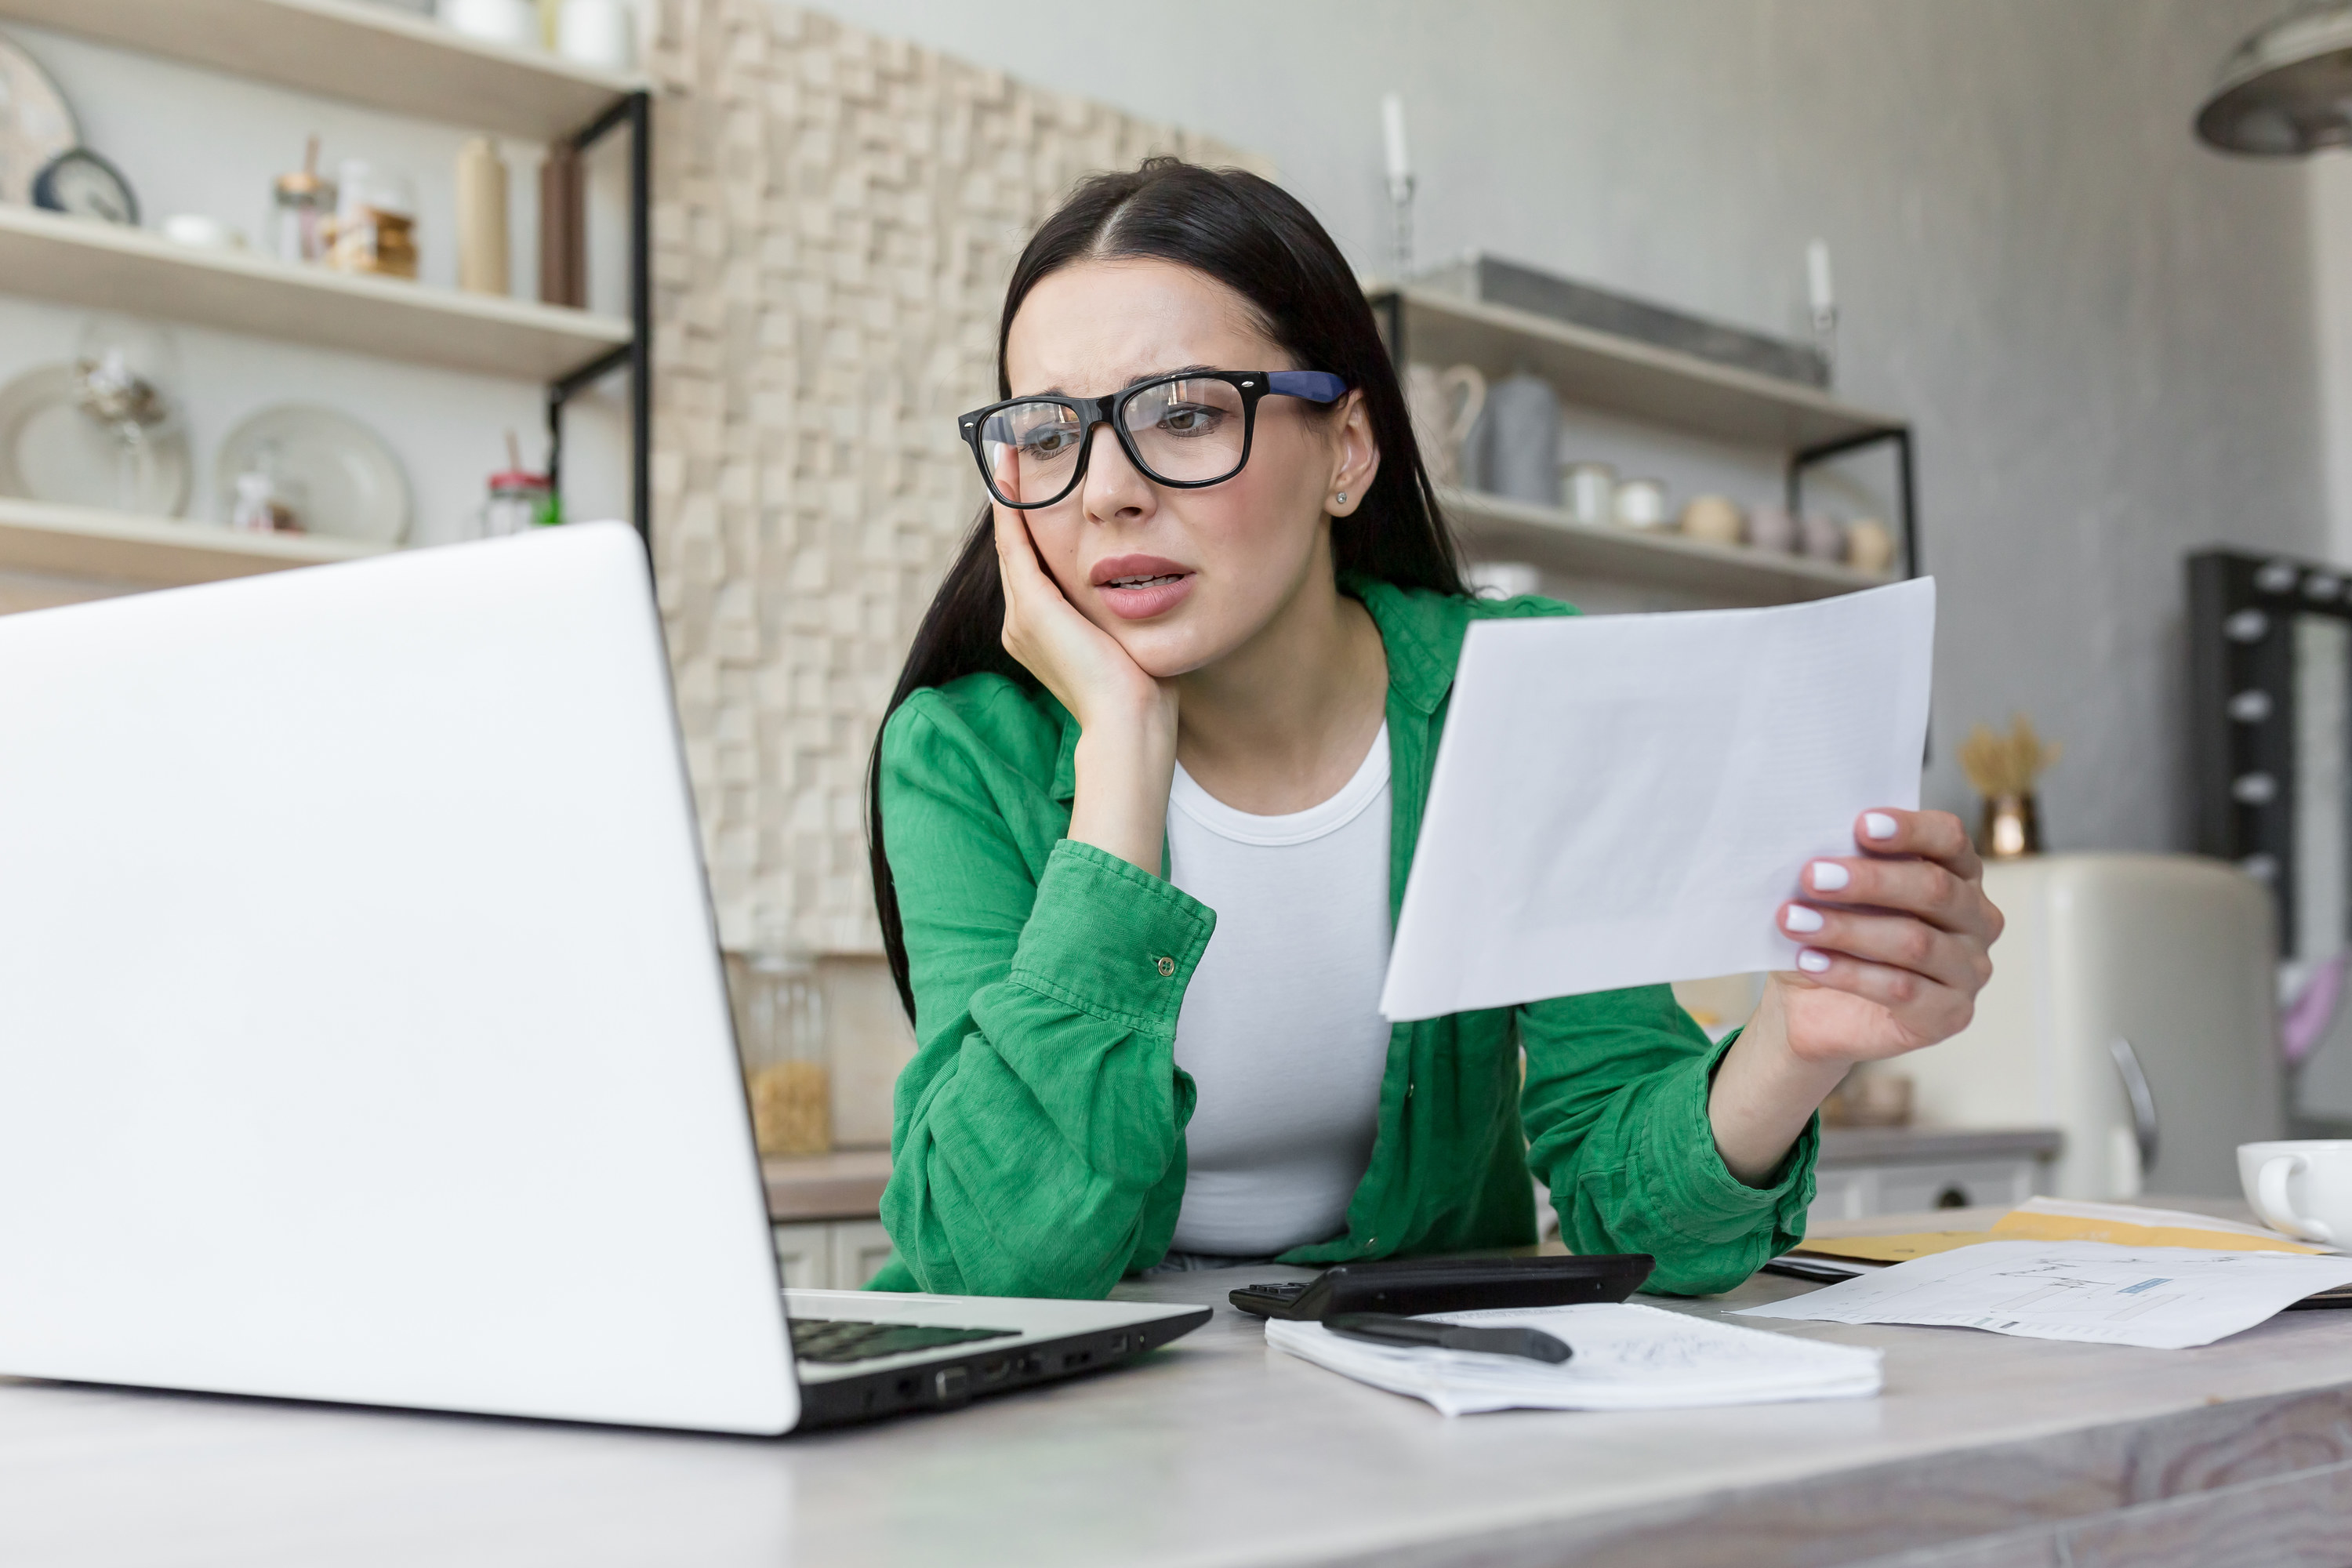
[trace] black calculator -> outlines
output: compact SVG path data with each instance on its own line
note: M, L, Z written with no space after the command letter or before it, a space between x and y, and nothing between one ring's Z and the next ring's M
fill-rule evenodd
M1513 1257L1409 1258L1334 1265L1313 1281L1255 1284L1230 1291L1229 1300L1240 1310L1262 1317L1317 1321L1340 1312L1373 1312L1409 1316L1437 1312L1622 1301L1644 1282L1655 1266L1653 1256L1636 1254L1528 1258Z

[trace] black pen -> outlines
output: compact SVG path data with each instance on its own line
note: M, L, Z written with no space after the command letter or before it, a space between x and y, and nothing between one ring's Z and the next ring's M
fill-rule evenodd
M1568 1362L1574 1352L1566 1342L1549 1333L1524 1327L1472 1327L1385 1313L1357 1312L1334 1314L1322 1320L1324 1326L1334 1333L1371 1342L1405 1347L1425 1347L1514 1356L1553 1364Z

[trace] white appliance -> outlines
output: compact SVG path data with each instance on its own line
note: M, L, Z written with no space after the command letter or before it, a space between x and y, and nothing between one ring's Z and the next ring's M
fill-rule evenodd
M608 522L0 618L0 1374L751 1433L944 1405L1126 1359L1207 1320L1205 1308L781 1291L650 584L637 536Z
M1894 1064L1916 1080L1916 1115L1923 1125L1977 1128L2056 1125L2067 1140L2053 1172L2057 1195L2097 1200L2150 1194L2236 1195L2236 1145L2284 1136L2285 1119L2274 1005L2276 954L2270 895L2252 879L2221 861L2178 855L2082 854L2042 856L1988 865L1984 888L2009 921L1991 954L1996 973L1979 998L1974 1023L1960 1036Z

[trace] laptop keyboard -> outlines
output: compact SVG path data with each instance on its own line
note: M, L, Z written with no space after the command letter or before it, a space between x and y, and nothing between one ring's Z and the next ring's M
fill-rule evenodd
M1018 1331L878 1323L858 1320L793 1320L791 1327L794 1355L801 1360L819 1363L844 1363L1003 1337L1017 1337Z

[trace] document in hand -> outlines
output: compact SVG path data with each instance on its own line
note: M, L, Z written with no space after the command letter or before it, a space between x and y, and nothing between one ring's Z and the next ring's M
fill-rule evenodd
M1811 603L1767 609L1476 622L1469 629L1459 663L1381 998L1381 1013L1397 1021L1657 982L1793 966L1796 947L1773 919L1809 858L1854 853L1853 824L1869 807L1916 807L1928 710L1935 601L1931 578Z
M1376 1387L1423 1399L1448 1416L1512 1408L1606 1410L1661 1409L1873 1395L1882 1387L1881 1352L1732 1326L1697 1316L1639 1305L1601 1303L1537 1309L1488 1310L1429 1315L1436 1321L1465 1325L1529 1327L1567 1342L1572 1358L1556 1366L1512 1356L1387 1346L1336 1335L1313 1321L1268 1320L1266 1340L1276 1348Z
M2264 1321L2298 1300L2352 1281L2352 1259L2269 1252L2023 1240L1986 1242L1906 1261L1783 1301L1745 1310L1735 1315L1825 1321L1967 1327L2018 1336L2161 1348L2185 1348L2207 1344Z

